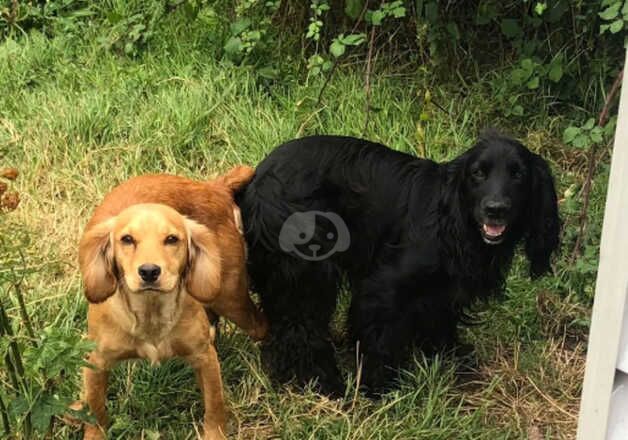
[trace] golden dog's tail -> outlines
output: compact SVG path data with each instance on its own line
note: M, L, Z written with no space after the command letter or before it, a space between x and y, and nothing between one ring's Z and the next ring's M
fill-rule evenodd
M228 187L231 191L235 193L242 189L243 187L251 181L255 173L254 168L246 165L238 165L233 168L225 174L221 176L219 176L216 180L221 183Z

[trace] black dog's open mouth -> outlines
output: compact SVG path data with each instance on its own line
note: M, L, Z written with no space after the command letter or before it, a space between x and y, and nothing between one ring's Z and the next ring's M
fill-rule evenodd
M488 244L498 244L502 242L506 229L506 225L502 224L493 224L483 223L481 226L481 231L483 240Z

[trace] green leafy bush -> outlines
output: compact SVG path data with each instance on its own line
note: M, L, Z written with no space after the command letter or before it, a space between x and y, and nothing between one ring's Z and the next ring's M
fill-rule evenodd
M27 260L21 251L27 247L28 237L26 231L18 230L7 222L0 222L0 362L3 366L0 370L0 416L5 434L10 437L30 439L45 437L55 420L69 412L68 407L77 396L77 390L67 384L67 378L76 375L80 368L87 365L83 358L93 348L93 344L75 332L66 332L52 324L35 333L26 307L22 290L23 281L30 273ZM0 179L0 216L7 215L19 205L19 197L16 192L8 191L7 184ZM11 169L0 170L0 176L13 180L18 174ZM87 420L87 414L75 411L75 416ZM17 320L9 310L18 308Z
M213 24L207 27L208 38L222 38L223 58L234 63L254 66L264 78L277 80L281 72L303 68L313 75L329 72L333 64L347 57L366 59L371 42L368 37L376 27L372 44L376 46L380 62L388 60L388 67L403 66L408 73L420 66L427 66L443 75L480 78L493 74L492 90L507 116L525 117L536 110L533 103L542 100L552 109L560 110L561 104L592 108L600 107L604 88L620 68L628 14L628 3L623 0L572 0L503 2L496 0L398 0L382 2L371 0L137 0L127 2L116 0L94 3L77 0L50 0L37 3L21 0L0 0L0 36L18 36L34 28L50 33L80 28L83 22L100 22L101 32L97 37L105 49L129 56L138 56L150 41L158 24L170 14L187 23L212 17Z

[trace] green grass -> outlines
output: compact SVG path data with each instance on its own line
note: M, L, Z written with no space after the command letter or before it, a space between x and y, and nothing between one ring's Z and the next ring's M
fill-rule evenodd
M99 47L90 29L84 37L58 37L50 40L38 34L0 44L0 166L15 166L22 172L14 186L23 199L18 210L0 218L0 233L14 242L25 233L22 249L30 271L22 285L35 329L53 327L69 334L84 333L86 309L76 262L77 242L91 211L114 185L134 175L152 172L176 173L200 179L210 177L238 163L257 164L275 145L294 137L318 132L362 136L414 154L423 153L438 161L452 158L472 144L482 126L497 125L513 133L552 162L561 196L568 187L580 188L585 160L560 142L560 127L571 115L549 115L544 108L524 122L502 118L484 84L442 84L426 73L403 77L387 75L385 65L377 65L372 87L372 112L365 132L363 72L339 68L326 90L321 105L316 102L323 79L266 82L250 69L220 63L199 28L187 29L173 21L138 59L123 58ZM504 298L478 310L481 325L461 330L466 338L477 347L478 367L470 372L446 356L433 359L418 358L402 376L400 388L376 402L354 394L350 365L345 363L349 387L345 399L333 401L313 393L272 386L260 367L259 348L231 325L224 325L218 346L230 415L230 438L341 439L478 439L571 438L575 431L592 284L592 274L573 273L564 256L557 260L557 276L530 282L523 259L517 259ZM140 362L120 365L114 372L109 389L109 413L112 419L111 438L184 438L194 438L203 407L190 369L173 360L154 369ZM431 107L424 136L417 136L417 123L423 104L420 98L428 88L444 110ZM592 211L599 223L604 202L606 171L595 181ZM50 436L55 439L80 437L77 429L57 420ZM79 397L79 371L70 371L60 388ZM8 310L21 336L16 297L10 293ZM572 228L577 201L569 210L562 201L566 229ZM0 383L9 388L7 376L0 371Z

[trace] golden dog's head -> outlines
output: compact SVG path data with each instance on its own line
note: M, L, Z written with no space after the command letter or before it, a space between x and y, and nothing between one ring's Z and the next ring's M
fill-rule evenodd
M125 209L116 216L90 228L83 235L79 249L79 261L85 287L85 295L90 302L97 303L104 301L120 287L132 294L154 294L175 292L182 287L200 302L208 302L220 288L220 275L221 271L220 252L214 233L204 226L182 216L175 210L165 205L155 204L137 204Z

